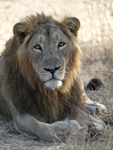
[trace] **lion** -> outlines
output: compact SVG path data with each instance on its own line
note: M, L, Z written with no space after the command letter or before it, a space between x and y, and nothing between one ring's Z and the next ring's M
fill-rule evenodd
M87 130L88 132L90 127L90 135L96 134L96 130L99 133L105 133L106 129L105 123L101 120L89 115L88 112L92 112L95 113L101 111L105 111L106 107L102 104L97 103L90 100L85 93L83 84L79 74L81 67L80 55L82 54L79 44L77 40L78 31L80 27L80 21L76 18L67 16L61 21L56 21L53 17L42 14L37 14L35 15L27 16L18 23L15 24L13 28L13 35L6 44L6 47L0 59L0 111L9 117L13 119L15 129L21 134L31 138L41 139L47 141L64 141L68 137L74 133L80 131L84 127L88 128ZM93 127L89 126L92 124Z

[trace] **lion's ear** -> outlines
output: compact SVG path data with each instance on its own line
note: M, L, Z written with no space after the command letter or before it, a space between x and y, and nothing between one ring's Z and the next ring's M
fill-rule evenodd
M26 37L27 33L27 27L24 23L18 22L20 23L15 24L13 28L13 32L14 34L17 38L19 43L22 43L23 42L25 37Z
M76 36L77 36L78 31L80 27L80 22L77 18L73 17L68 17L70 18L66 18L66 24L71 32Z

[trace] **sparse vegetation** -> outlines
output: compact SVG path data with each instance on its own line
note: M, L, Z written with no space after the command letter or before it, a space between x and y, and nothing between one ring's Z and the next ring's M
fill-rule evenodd
M57 18L61 14L65 14L65 9L67 14L70 9L72 14L76 15L75 8L78 7L77 10L79 9L79 5L82 6L83 11L80 15L84 15L88 17L83 21L88 23L82 25L81 29L81 33L79 35L80 44L83 52L83 56L82 59L83 63L83 67L81 72L83 81L86 85L91 78L96 77L100 78L104 85L102 88L97 91L93 92L91 91L87 93L90 98L95 101L105 104L108 110L107 114L101 114L101 119L106 120L113 121L113 0L80 0L80 5L77 0L77 6L75 0L68 2L66 0L55 2L56 5L60 5L55 7L53 4L52 6L53 0L49 1L42 1L46 4L41 4L41 1L38 0L33 2L33 5L31 0L28 1L29 6L26 10L25 7L26 3L22 1L12 0L14 1L0 1L0 17L1 21L0 28L1 26L0 41L1 45L0 50L1 52L3 49L3 44L7 41L11 34L12 30L12 25L19 20L20 17L27 15L27 10L29 7L30 14L39 10L34 7L36 4L41 6L43 11L50 13L52 12ZM28 149L33 150L37 149L44 150L69 150L67 149L74 150L112 150L113 146L113 126L108 126L108 131L104 137L99 137L96 141L85 140L85 133L79 134L74 140L70 139L65 143L53 143L45 142L29 139L15 132L13 128L12 121L11 122L1 116L0 117L0 149L3 150L7 149L10 150L14 149L17 150L21 149L26 150ZM15 6L16 15L20 9L19 9L20 5L23 10L17 18L15 17L13 10ZM58 9L58 8L62 9L62 11ZM72 7L72 9L67 7ZM7 20L8 17L8 22ZM7 21L7 26L6 24Z

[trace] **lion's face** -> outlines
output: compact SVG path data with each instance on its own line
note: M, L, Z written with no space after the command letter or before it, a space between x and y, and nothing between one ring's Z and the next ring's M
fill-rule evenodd
M70 59L71 59L74 53L75 56L76 50L76 49L73 44L72 41L62 28L61 25L64 24L65 31L66 29L69 35L70 33L72 37L76 37L80 24L78 19L76 18L66 18L64 23L58 23L54 21L50 20L45 23L37 24L35 24L35 31L32 33L28 34L28 31L34 28L28 29L31 24L33 25L33 24L32 20L28 20L23 23L19 23L14 26L14 33L18 40L20 44L20 46L18 54L18 59L22 69L24 62L23 60L26 56L27 58L35 72L36 75L35 75L38 80L39 78L46 88L55 89L57 89L62 86L63 82L64 79L70 68L69 64L68 64ZM73 54L71 52L74 51ZM24 57L22 56L27 55ZM25 69L24 67L23 70Z
M37 75L47 88L51 88L53 89L58 88L62 85L62 81L65 77L66 69L66 62L68 61L69 57L69 47L71 47L72 46L70 41L69 39L58 26L52 23L50 25L46 24L41 26L39 31L34 34L31 39L28 45L27 46L27 51L29 51L29 59L32 63L32 65Z

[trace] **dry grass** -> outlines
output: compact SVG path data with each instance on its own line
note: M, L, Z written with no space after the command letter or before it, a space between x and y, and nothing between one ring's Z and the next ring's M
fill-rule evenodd
M84 21L88 22L86 24L82 26L79 37L81 46L83 51L83 59L82 57L83 64L83 68L81 72L82 78L85 84L87 84L90 78L97 77L101 79L104 85L101 89L95 92L89 92L87 93L90 98L95 101L105 104L108 110L108 113L100 116L105 120L112 120L113 122L113 1L111 0L84 0L85 11L83 12L89 14L87 15L88 17L83 21L86 22ZM68 139L69 140L65 143L52 143L33 140L22 136L15 132L12 122L8 121L7 119L0 116L0 149L4 150L6 149L11 150L9 149L21 150L19 149L28 150L26 149L35 150L39 150L37 149L44 150L55 150L59 149L66 150L70 149L73 150L112 150L113 148L113 128L112 126L108 126L108 130L105 136L106 137L101 137L94 141L89 141L91 140L86 141L85 138L85 134L84 132L77 136L76 139L72 140ZM5 41L9 34L6 33L6 35L0 36L1 42ZM54 10L53 12L56 17L58 17L58 10L57 12L53 9L54 7L50 4L48 2L49 7L50 7ZM71 2L74 6L75 2L75 1L71 0L73 1L68 3L70 4ZM12 3L8 1L8 5L7 7ZM16 21L15 17L14 19L14 23ZM4 20L2 15L1 19L2 18ZM62 6L59 7L62 8ZM66 2L65 0L63 1ZM30 9L31 11L31 6ZM14 18L13 14L12 15ZM81 16L83 15L82 13ZM11 22L11 17L10 20Z
M90 58L91 56L94 60L93 56L96 52L99 57L96 56L98 60L100 57L100 60L104 63L111 63L113 64L113 45L113 41L112 43L113 37L113 1L111 0L106 1L104 0L92 0L89 2L85 2L86 11L87 11L90 18L91 36L91 41Z

